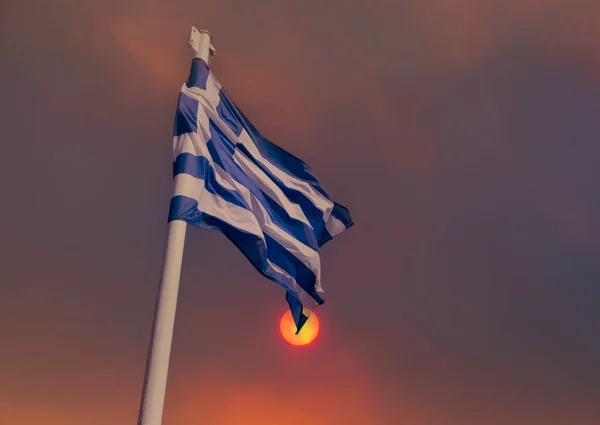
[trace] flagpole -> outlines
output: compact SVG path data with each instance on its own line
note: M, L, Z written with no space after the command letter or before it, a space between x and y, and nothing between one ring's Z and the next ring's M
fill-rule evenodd
M138 425L162 425L162 419L174 325L183 253L187 225L184 221L177 220L169 222L164 261L156 303L147 361L138 421ZM211 49L211 33L205 30L197 32L194 27L191 34L196 36L195 57L201 58L209 64Z

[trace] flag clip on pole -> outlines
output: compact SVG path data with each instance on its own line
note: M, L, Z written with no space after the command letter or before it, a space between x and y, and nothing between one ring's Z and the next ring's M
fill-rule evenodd
M181 269L187 223L180 220L174 220L169 223L163 266L156 303L147 361L138 420L138 425L162 425L162 419L175 316ZM201 58L208 63L215 51L211 44L211 36L210 32L192 27L192 33L190 39L190 44L196 52L195 57Z

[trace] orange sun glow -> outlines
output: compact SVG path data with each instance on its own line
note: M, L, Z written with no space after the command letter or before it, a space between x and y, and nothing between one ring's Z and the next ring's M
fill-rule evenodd
M284 339L290 344L298 346L309 344L315 340L319 332L319 320L313 311L309 318L302 328L298 335L295 334L296 328L291 312L288 310L282 317L280 323L280 331Z

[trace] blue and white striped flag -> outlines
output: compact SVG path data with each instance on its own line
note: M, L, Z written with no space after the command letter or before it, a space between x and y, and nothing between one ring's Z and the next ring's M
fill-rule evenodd
M331 199L308 165L263 137L234 104L203 60L194 58L188 81L182 86L174 124L173 168L175 184L175 192L171 200L169 220L183 220L194 227L221 232L236 245L260 273L284 287L287 291L286 297L299 332L314 308L325 301L321 280L321 269L318 248L353 224L348 210Z

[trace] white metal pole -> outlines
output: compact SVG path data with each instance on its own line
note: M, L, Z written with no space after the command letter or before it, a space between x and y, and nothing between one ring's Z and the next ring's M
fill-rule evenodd
M156 303L152 330L138 421L138 425L161 425L172 341L177 300L187 223L177 220L169 223L164 262ZM199 33L199 41L195 56L209 62L211 34L202 29Z

